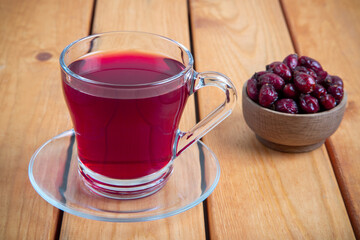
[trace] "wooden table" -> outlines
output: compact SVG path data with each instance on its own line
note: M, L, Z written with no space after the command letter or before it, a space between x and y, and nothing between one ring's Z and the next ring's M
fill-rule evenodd
M0 178L0 239L278 239L349 239L360 238L360 25L360 0L262 0L151 0L1 0L0 5ZM336 133L320 148L312 152L299 154L287 154L270 150L261 145L244 122L240 101L232 115L203 139L219 158L222 174L218 186L205 202L184 213L161 220L139 223L110 223L84 219L58 210L41 198L31 186L27 174L30 157L38 147L48 139L71 127L70 119L62 96L58 58L63 48L72 41L90 34L114 30L136 30L156 33L169 37L182 43L192 50L195 58L195 66L198 71L212 70L224 73L233 80L240 95L243 83L256 71L263 70L266 64L276 60L281 60L289 53L312 56L320 61L326 70L343 78L348 95L348 106L342 123ZM212 89L201 91L197 101L191 100L181 126L190 126L194 124L196 114L202 117L221 101L221 94Z

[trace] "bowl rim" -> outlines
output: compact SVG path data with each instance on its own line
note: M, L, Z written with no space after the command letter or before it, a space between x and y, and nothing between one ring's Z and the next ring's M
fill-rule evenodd
M243 85L242 97L244 98L254 106L259 108L263 111L280 115L281 116L293 118L307 118L318 117L331 114L341 109L346 106L347 100L347 93L344 88L344 93L343 98L340 103L340 104L336 106L332 109L325 111L315 113L303 114L292 114L280 112L266 108L262 106L250 99L247 93L246 87L249 80L247 80Z

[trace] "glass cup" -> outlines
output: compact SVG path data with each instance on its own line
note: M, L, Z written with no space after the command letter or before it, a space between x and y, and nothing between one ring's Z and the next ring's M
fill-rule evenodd
M176 41L155 34L136 32L110 32L85 37L70 44L61 53L60 60L63 92L72 120L76 138L78 153L79 172L86 186L92 191L100 195L116 199L134 199L144 197L154 193L162 188L173 171L173 162L179 154L231 114L236 102L237 94L233 83L225 76L216 72L196 72L193 68L193 58L189 50ZM224 92L225 99L222 104L188 131L179 130L178 125L188 97L205 86L216 86Z

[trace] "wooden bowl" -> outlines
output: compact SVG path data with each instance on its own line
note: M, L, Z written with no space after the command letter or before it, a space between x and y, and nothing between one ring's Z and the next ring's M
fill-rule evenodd
M243 85L242 98L242 108L244 118L247 124L255 133L258 140L266 146L272 149L285 152L305 152L313 150L321 146L327 138L335 132L339 126L343 117L345 111L347 99L347 93L344 91L344 96L340 104L331 110L312 114L290 114L278 112L262 107L250 99L247 94L246 87L247 82Z

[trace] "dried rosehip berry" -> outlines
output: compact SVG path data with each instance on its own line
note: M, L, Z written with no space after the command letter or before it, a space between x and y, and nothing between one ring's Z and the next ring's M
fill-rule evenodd
M295 85L292 83L286 83L282 91L283 95L287 98L291 98L294 99L298 97L299 95L298 91L296 89Z
M284 80L288 82L291 80L292 75L290 69L284 63L280 62L274 62L266 66L267 71L273 72L274 73L280 76Z
M344 92L343 87L339 85L332 85L327 88L327 92L332 95L335 99L338 104L342 99L344 94Z
M327 95L327 92L325 88L324 86L323 88L323 86L319 84L315 84L315 87L312 93L310 94L313 96L319 99L321 97L325 95L326 93Z
M316 73L323 70L323 69L320 63L314 59L306 56L301 56L298 61L300 66L305 66L303 67L309 68L315 71Z
M284 64L288 66L288 67L292 72L298 65L298 55L296 54L291 54L287 56L283 61Z
M273 85L276 91L281 91L285 84L285 81L279 76L273 73L268 73L261 75L259 78L259 83L261 86L266 84L270 84Z
M328 74L321 84L326 88L327 88L332 85L331 82L332 82L330 74L329 76Z
M264 84L260 89L259 94L259 103L261 106L269 108L278 98L278 94L275 89L273 85L268 84Z
M294 114L298 113L298 107L296 103L293 99L283 98L285 99L281 99L275 102L275 110L281 112L287 113Z
M259 80L259 77L269 72L265 71L259 71L261 72L257 72L251 77L254 78L257 80Z
M247 85L246 87L249 98L256 102L258 102L259 92L258 87L258 83L256 79L254 78L252 78L247 81Z
M310 93L314 90L315 86L315 81L313 77L308 74L296 71L295 73L294 71L294 83L296 87L300 92L305 93Z
M303 66L297 66L294 71L302 72L310 75L315 79L317 79L317 75L314 71Z
M302 110L306 113L315 113L319 111L319 104L318 100L314 97L309 95L310 94L302 94L300 97L300 106Z
M331 75L331 85L338 85L344 87L343 82L343 81L340 77L333 75Z
M333 85L338 85L343 87L343 82L341 78L337 76L329 75L325 78L325 79L323 83L323 85L327 88Z
M319 71L317 74L317 78L315 79L318 84L323 84L324 82L324 81L328 75L329 74L325 71Z
M324 109L328 110L334 108L336 106L336 102L335 98L331 95L330 94L326 94L320 98L320 103L324 108Z

